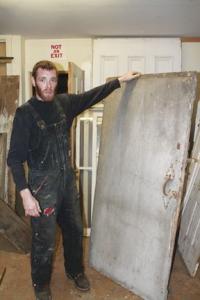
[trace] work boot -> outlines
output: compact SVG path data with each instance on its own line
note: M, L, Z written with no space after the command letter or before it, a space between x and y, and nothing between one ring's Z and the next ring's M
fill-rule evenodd
M82 291L89 291L90 289L90 284L88 279L84 273L83 272L78 274L74 276L70 275L72 274L67 273L67 276L69 279L74 281L75 285L76 288Z
M52 300L51 292L49 286L46 286L42 288L40 287L41 288L36 287L34 288L36 300Z

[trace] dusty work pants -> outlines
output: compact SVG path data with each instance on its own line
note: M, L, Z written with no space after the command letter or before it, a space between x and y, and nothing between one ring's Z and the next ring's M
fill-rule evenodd
M39 202L42 212L40 217L31 217L32 233L32 248L31 259L32 277L33 285L36 287L41 287L49 283L51 277L53 257L55 246L56 222L60 226L62 234L64 251L64 262L66 272L75 275L83 271L82 258L82 238L83 230L80 209L80 203L75 181L75 176L73 171L71 168L67 170L55 170L50 173L43 171L34 171L30 173L30 183L33 194Z

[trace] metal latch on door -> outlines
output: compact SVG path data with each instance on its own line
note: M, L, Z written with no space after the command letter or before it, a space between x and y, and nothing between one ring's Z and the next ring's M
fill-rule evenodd
M165 181L163 185L163 192L164 196L166 196L164 199L164 204L165 208L167 208L169 204L169 202L172 198L177 199L177 193L178 195L177 191L172 190L169 188L168 187L171 181L172 182L174 180L175 176L175 172L173 167L173 163L168 170L165 176ZM167 200L166 198L167 197Z

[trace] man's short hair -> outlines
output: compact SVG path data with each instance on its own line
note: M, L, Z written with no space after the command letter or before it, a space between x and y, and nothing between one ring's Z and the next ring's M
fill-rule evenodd
M34 66L32 71L32 75L35 80L36 80L37 72L37 71L39 68L47 70L54 70L56 71L56 75L58 75L58 72L56 67L55 64L50 61L46 60L44 60L37 62Z

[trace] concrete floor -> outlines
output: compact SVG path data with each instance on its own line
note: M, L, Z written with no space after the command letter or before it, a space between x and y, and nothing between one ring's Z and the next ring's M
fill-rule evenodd
M51 287L54 300L80 300L78 299L87 300L141 300L141 298L135 295L119 285L92 269L88 265L88 248L89 240L84 238L85 258L86 272L91 282L91 292L83 293L76 290L72 282L64 276L62 249L61 242L59 245L56 254L52 279ZM0 287L0 300L34 300L34 295L32 289L30 277L29 255L23 255L10 252L0 251L0 277L4 269L6 266L6 272ZM188 274L186 269L178 253L176 253L175 260L173 266L170 282L170 286L168 300L200 300L200 267L195 278L191 278Z

